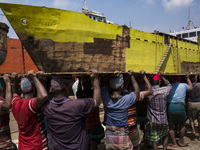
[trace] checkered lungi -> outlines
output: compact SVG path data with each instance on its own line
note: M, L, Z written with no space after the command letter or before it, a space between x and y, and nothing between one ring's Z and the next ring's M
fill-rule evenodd
M145 139L151 141L158 141L164 137L167 136L169 131L169 127L168 123L164 124L156 124L149 121L148 121L146 125L145 126Z
M106 125L106 150L132 150L133 148L133 146L129 138L128 133L129 135L128 127L124 126L122 127L110 126Z
M142 136L141 132L139 128L138 128L133 132L129 133L129 137L132 143L133 147L134 147L138 146L141 142L142 140Z

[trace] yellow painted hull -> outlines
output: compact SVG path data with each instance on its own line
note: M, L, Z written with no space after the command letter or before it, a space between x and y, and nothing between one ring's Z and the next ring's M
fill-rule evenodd
M42 7L4 3L0 3L0 7L4 13L17 34L33 60L39 69L48 72L73 71L80 67L88 69L93 67L103 72L107 71L107 72L116 70L127 71L128 69L132 69L137 72L141 69L143 69L150 73L155 71L168 47L165 43L165 35L148 33L132 29L127 29L126 27L99 22L91 19L81 13L65 10ZM183 73L187 71L193 72L198 71L198 62L200 61L199 48L198 44L193 42L183 41L173 37L169 37L169 42L174 44L171 49L160 70L166 73ZM40 55L44 55L44 57L38 56ZM191 64L187 64L188 61Z

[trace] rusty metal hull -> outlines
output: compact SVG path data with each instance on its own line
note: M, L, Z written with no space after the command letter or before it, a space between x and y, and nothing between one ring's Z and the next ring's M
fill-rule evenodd
M115 40L108 39L94 38L94 42L92 43L65 42L56 42L50 39L42 39L36 38L31 35L26 35L21 32L16 33L20 38L21 41L34 62L40 71L41 70L47 72L75 72L79 67L83 68L87 70L93 68L97 69L101 72L108 72L118 70L125 71L126 69L125 56L126 48L128 48L130 44L129 43L130 41L128 33L129 33L129 28L125 27L122 36L117 35Z

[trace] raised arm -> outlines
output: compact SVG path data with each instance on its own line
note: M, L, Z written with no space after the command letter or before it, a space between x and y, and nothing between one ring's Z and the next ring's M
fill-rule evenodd
M6 73L3 77L4 81L6 85L5 98L4 103L2 105L2 109L5 110L9 110L10 109L12 105L11 102L12 98L11 87L11 82L9 78L9 75L7 74Z
M28 72L28 77L33 80L35 86L37 91L37 97L35 101L36 105L39 107L40 107L45 103L48 98L48 96L47 92L45 88L42 84L36 77L36 75L33 70L32 70Z
M18 74L15 72L13 72L11 76L11 79L13 83L12 90L12 96L15 96L20 95L19 92L19 81Z
M162 80L164 85L167 86L171 86L171 83L166 79L165 78L163 75L162 71L161 74L161 80Z
M129 70L128 73L131 78L131 80L133 87L134 87L136 96L138 97L140 92L138 84L135 79L133 70Z
M47 87L47 76L42 75L45 73L42 71L38 71L36 74L36 76L41 83L46 89Z
M172 85L171 84L168 80L164 78L162 71L161 74L161 79L163 83L164 84L166 89L167 89L167 96L172 88Z
M189 86L190 87L188 91L192 91L193 89L193 85L189 77L189 74L186 74L186 79Z
M93 88L93 97L96 101L96 106L98 107L99 106L101 101L100 96L101 95L99 81L99 76L97 75L99 75L97 70L93 69L91 69L90 72L91 72L91 76L90 76L92 80Z
M153 94L153 90L151 85L148 79L147 78L147 77L144 70L140 70L140 74L143 78L146 84L147 90L148 91L141 91L143 94L145 98L147 96Z

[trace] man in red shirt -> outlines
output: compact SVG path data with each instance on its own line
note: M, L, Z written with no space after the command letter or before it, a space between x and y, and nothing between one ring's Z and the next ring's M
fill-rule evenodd
M39 111L40 108L43 104L48 98L47 92L43 85L41 83L36 77L36 75L33 70L28 72L28 77L26 77L22 78L21 83L21 89L23 93L23 98L22 98L17 94L18 92L18 81L16 75L15 78L13 88L12 110L14 116L18 124L19 130L19 141L18 146L19 150L46 150L48 149L47 145L46 130L43 118ZM37 97L35 97L35 87L37 92Z

